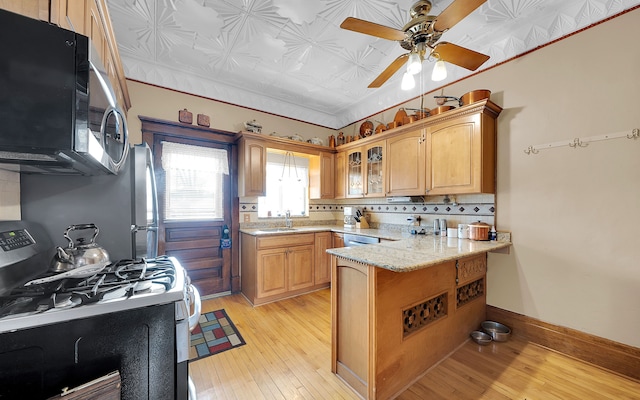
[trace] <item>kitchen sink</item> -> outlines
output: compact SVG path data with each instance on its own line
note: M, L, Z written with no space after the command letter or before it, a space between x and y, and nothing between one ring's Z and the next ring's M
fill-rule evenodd
M259 229L259 231L266 232L283 232L294 231L298 229L296 228L292 228L281 227L277 228L269 228Z

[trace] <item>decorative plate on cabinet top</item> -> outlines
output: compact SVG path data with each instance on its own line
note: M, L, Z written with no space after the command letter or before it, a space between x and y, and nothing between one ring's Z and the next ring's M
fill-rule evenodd
M368 120L362 123L359 131L360 137L364 138L373 134L374 127L372 122Z

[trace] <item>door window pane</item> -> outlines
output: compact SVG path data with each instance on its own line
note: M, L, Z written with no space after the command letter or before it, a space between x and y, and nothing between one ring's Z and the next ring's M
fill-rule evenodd
M227 150L168 142L162 142L162 165L165 172L165 220L216 220L224 218L223 198L223 175L229 174Z

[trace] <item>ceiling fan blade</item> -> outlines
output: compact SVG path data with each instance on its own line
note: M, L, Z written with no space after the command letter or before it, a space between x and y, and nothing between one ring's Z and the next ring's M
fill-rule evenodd
M451 4L439 15L437 17L433 26L433 30L440 32L444 31L452 27L467 16L481 5L488 0L456 0Z
M448 42L440 42L435 47L431 53L432 55L437 56L444 61L460 66L469 70L474 71L491 57Z
M399 30L371 22L351 17L349 17L344 20L340 26L343 29L349 30L389 40L400 41L405 39L405 33Z
M370 88L377 88L381 86L405 64L408 58L409 54L408 53L399 56L367 87Z

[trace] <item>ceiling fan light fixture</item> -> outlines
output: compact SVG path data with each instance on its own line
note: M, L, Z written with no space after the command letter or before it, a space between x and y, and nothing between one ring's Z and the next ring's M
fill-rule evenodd
M444 80L447 76L447 72L445 63L441 60L437 60L435 64L433 70L431 78L434 81L440 81Z
M402 79L401 85L401 89L406 91L409 90L413 89L415 86L415 80L412 74L405 72Z
M419 54L412 52L409 56L407 66L407 73L412 74L410 75L415 75L421 72L422 68L422 60Z

